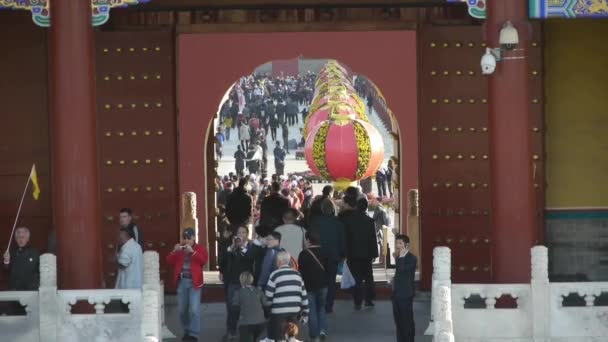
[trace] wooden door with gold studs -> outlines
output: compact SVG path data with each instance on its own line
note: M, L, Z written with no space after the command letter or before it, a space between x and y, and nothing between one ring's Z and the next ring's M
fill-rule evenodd
M102 246L104 265L104 279L108 288L114 285L117 268L114 260L119 222L119 210L124 207L132 208L136 223L142 228L144 239L144 250L154 250L159 251L161 276L169 290L173 288L172 272L163 261L179 238L177 170L174 44L173 34L169 31L146 31L142 32L96 32L96 41L98 137L100 173L101 204L103 217L102 232Z
M492 281L492 255L491 200L489 146L487 77L480 73L480 60L486 47L481 26L422 26L419 32L419 70L420 202L422 253L422 260L426 260L422 268L422 288L429 289L431 284L433 247L448 246L452 253L452 281L457 282L483 283ZM544 203L543 137L542 133L543 113L541 104L542 88L542 78L538 75L542 61L540 39L534 39L529 48L532 73L531 78L531 123L530 132L533 138L533 146L539 229L542 225L542 210ZM535 27L534 37L541 38L539 27Z

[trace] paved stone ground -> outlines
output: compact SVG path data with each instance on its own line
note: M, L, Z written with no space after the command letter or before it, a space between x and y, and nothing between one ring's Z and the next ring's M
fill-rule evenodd
M358 311L353 310L351 301L341 300L336 302L335 312L329 316L329 330L328 342L347 342L351 341L364 342L388 342L396 341L394 323L392 313L392 307L390 301L376 301L376 308ZM211 304L202 304L201 331L199 341L211 342L220 341L225 331L225 305L221 303L213 303ZM432 337L422 335L428 324L430 315L430 301L423 298L414 302L414 307L416 327L416 342L432 342ZM175 304L166 304L166 321L169 328L179 338L166 340L167 342L180 341L183 334L177 313L177 308ZM308 339L307 327L301 328L299 338L304 340ZM174 302L175 298L168 298L166 302Z

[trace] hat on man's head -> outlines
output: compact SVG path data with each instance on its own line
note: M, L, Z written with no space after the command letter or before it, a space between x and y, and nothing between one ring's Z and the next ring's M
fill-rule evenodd
M190 239L196 235L195 230L192 228L186 228L183 232L183 238L188 239Z

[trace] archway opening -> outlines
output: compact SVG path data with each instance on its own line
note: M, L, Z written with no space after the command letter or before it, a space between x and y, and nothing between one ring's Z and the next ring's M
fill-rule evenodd
M209 218L207 233L211 254L211 268L216 269L222 234L231 226L225 215L226 199L237 185L240 177L249 179L249 193L253 200L254 213L250 225L255 226L258 222L261 202L269 194L272 181L280 183L284 195L292 201L294 207L306 213L313 199L322 192L323 187L333 183L322 176L314 173L305 158L305 140L314 124L310 119L314 114L319 72L329 59L296 58L287 60L275 60L260 65L252 72L237 79L226 91L208 128L205 151L207 163L206 178L208 193L207 213ZM399 125L380 89L366 76L351 70L348 81L353 87L353 96L362 106L364 119L378 130L384 150L382 163L373 176L359 180L357 184L368 198L370 205L368 214L381 222L381 216L387 218L385 224L379 223L377 229L380 257L376 262L377 267L393 265L391 254L395 231L401 231L401 221L399 213L400 194L399 175L400 146L399 141ZM280 162L282 151L284 151L284 163Z

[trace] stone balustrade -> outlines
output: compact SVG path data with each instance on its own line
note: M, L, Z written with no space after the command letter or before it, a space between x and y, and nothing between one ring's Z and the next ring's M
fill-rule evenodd
M26 316L0 316L0 330L2 334L1 340L16 342L78 342L82 341L105 342L162 341L163 321L162 309L164 304L163 286L160 281L158 252L146 251L144 255L144 289L121 290L117 289L57 290L56 259L54 255L48 254L41 256L40 267L41 278L39 291L12 291L0 292L0 302L17 302L25 307ZM72 313L72 307L78 303L92 305L94 313L82 314ZM113 306L115 310L108 310ZM117 313L116 307L120 308Z
M427 334L433 334L435 341L482 342L504 341L525 342L589 342L608 341L608 306L601 306L603 296L608 295L608 282L550 283L548 277L548 265L547 248L542 246L532 247L531 272L531 284L452 284L448 273L451 268L449 257L449 249L445 247L437 247L434 252L434 264L432 306L432 321L427 330ZM512 305L501 306L496 303L509 296Z

